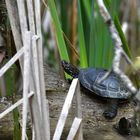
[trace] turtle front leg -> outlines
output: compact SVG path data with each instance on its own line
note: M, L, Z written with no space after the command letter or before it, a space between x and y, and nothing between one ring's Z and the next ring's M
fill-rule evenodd
M107 119L112 119L117 115L118 105L118 100L116 99L109 99L109 107L104 111L103 116Z

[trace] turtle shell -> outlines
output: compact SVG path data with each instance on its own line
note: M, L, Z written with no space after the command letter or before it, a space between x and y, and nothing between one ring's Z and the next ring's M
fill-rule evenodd
M98 81L106 74L107 70L96 68L88 68L84 69L81 69L79 73L78 78L82 86L89 90L89 91L93 92L98 95L102 97L112 98L121 99L127 99L131 97L131 93L126 87L122 81L115 73L111 72L111 74L105 79L99 83Z

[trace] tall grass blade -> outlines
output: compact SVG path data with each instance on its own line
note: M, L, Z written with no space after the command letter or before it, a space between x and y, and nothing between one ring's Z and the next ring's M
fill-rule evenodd
M85 8L85 11L89 21L91 20L91 4L92 2L88 0L82 0L83 4Z
M95 46L96 42L96 37L94 29L94 25L93 27L95 21L94 16L94 4L92 1L91 12L90 10L91 15L90 20L91 18L90 23L90 39L89 37L90 41L89 48L88 54L89 52L88 62L89 60L89 66L95 66L96 56L95 58L96 46L95 48L96 44Z
M106 25L105 25L103 20L99 13L99 10L97 6L97 3L92 3L91 14L92 15L90 23L90 39L89 52L89 66L99 67L108 68L111 66L112 59L112 55L111 57L110 52L112 52L112 41L108 31Z
M70 27L69 29L71 22L70 21L69 12L65 12L71 7L69 6L73 3L72 2L71 0L61 0L58 2L62 4L58 4L60 5L60 19L62 22L61 21L62 27L62 29L68 38L70 37Z
M56 32L56 38L57 42L60 55L61 59L63 59L69 61L69 58L65 43L62 30L61 27L57 13L56 8L54 1L55 0L48 0L48 3L50 10L54 25Z
M94 27L96 32L94 33L95 35L94 36L98 35L97 36L97 37L95 41L96 41L96 45L95 48L96 46L95 57L95 67L102 67L102 61L104 60L103 57L103 50L105 45L104 38L104 27L105 27L102 22L102 19L99 14L97 15L99 16L95 17L95 26Z
M132 55L127 42L124 34L122 30L120 22L118 17L117 14L114 18L114 22L120 37L122 42L123 46L122 46L127 55L128 55L131 59Z
M81 10L81 2L82 1L78 0L78 38L80 50L80 66L83 68L88 66L87 55L85 43L84 32L82 19Z
M70 61L69 58L66 46L63 35L63 32L61 28L61 23L60 25L59 19L58 17L56 8L54 0L48 0L48 4L50 9L50 11L53 21L56 32L56 38L59 52L61 60L65 60L69 62ZM70 76L65 73L66 78L70 78Z
M131 58L132 56L131 52L128 45L127 41L123 32L121 26L118 16L118 13L117 15L116 10L113 10L113 15L112 16L114 17L113 20L117 30L121 39L123 46L122 46L127 55ZM120 0L112 2L111 4L111 1L109 0L104 0L105 3L108 8L110 8L110 7L112 3L113 5L113 9L118 9L118 7L121 1Z

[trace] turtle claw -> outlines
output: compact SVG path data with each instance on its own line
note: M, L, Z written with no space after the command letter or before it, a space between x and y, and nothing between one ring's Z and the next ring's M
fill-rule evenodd
M117 114L117 110L105 110L103 114L103 116L107 119L113 119Z

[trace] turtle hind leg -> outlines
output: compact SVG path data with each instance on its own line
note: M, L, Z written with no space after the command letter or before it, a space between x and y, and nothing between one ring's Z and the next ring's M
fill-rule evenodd
M111 99L109 102L109 107L104 111L103 116L107 119L114 119L112 118L116 117L118 108L118 100L116 99Z

